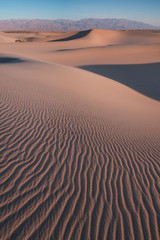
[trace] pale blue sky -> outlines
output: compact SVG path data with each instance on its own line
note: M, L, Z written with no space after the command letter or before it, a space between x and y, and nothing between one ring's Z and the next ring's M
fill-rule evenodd
M28 1L20 0L0 0L0 19L62 19L74 19L91 18L89 17L98 18L123 18L140 21L160 26L160 0L109 0L111 1L105 0L58 0L26 0Z

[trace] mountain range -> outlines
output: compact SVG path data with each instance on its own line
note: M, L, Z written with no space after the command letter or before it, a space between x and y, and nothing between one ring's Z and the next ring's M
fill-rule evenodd
M120 19L110 18L104 19L88 18L90 19L85 19L74 21L76 20L68 20L62 19L54 20L32 19L18 19L0 20L0 30L3 31L11 31L15 30L26 31L66 31L78 30L95 29L100 29L121 30L138 30L145 29L143 30L150 29L160 29L160 27L158 27L144 23L125 19Z

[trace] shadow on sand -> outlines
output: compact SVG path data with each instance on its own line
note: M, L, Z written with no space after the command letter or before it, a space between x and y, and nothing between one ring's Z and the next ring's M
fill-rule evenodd
M79 68L98 74L112 79L129 87L147 96L156 100L160 101L160 63L152 63L150 64L143 64L123 65L97 65L79 66Z
M26 61L19 58L5 57L0 57L0 64L4 64L17 63L25 62Z
M81 31L71 36L64 38L62 38L58 39L49 41L49 42L53 42L68 41L73 40L85 37L86 36L92 31L90 30L83 30L85 31Z

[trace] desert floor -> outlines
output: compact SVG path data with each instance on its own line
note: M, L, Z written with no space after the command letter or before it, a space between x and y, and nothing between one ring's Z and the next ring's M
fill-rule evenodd
M94 239L121 240L160 240L160 31L111 31L94 29L80 32L0 32L0 239L4 240L8 239L19 240L25 239L84 240Z

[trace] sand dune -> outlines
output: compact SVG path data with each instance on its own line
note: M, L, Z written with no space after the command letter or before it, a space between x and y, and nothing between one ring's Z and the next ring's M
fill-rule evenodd
M95 29L91 30L87 30L74 33L76 34L71 33L71 36L65 37L65 39L62 35L61 38L52 41L58 42L69 41L77 40L81 39L92 46L93 45L97 46L102 45L107 45L112 44L110 45L136 44L159 43L160 33L157 33L146 31L120 31L104 30L98 29Z
M1 38L1 39L5 39L2 41L9 41L7 40L14 41L10 39L21 39L28 42L66 42L70 41L73 45L74 46L78 41L78 44L79 48L86 45L86 47L93 46L119 45L138 44L152 44L159 43L160 41L160 34L159 32L149 31L118 31L108 30L96 29L93 29L89 30L81 31L59 32L24 32L26 31L18 32L14 31L10 32L0 32Z
M9 40L11 41L20 40L26 42L47 42L55 40L60 38L64 38L75 34L75 30L74 32L42 32L36 31L38 32L28 31L10 31L6 32L0 32L1 37L0 39L6 42Z
M0 184L0 239L114 239L140 239L160 239L160 127L159 94L159 71L158 54L156 50L158 44L150 44L140 49L140 45L108 47L109 55L105 52L100 59L102 48L81 49L72 51L56 51L65 48L70 41L63 42L32 42L0 44ZM110 56L114 56L111 61L121 58L121 62L129 61L132 65L102 65L104 61L109 62ZM84 53L83 58L76 55L76 51ZM136 47L138 56L130 54ZM71 41L81 44L81 40L77 38ZM144 64L148 55L148 62L150 54L150 64ZM66 61L66 65L58 64L63 62L63 55ZM74 68L76 64L84 69ZM46 37L46 33L37 34ZM121 56L124 47L126 52ZM96 52L95 59L92 57ZM99 65L95 66L97 60Z

